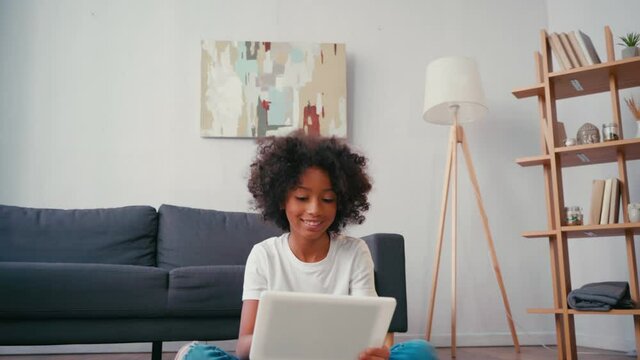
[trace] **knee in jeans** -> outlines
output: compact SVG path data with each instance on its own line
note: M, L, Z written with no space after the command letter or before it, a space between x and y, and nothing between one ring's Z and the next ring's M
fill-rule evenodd
M437 359L437 354L433 345L423 339L416 339L394 345L391 350L391 359L398 359L433 360Z

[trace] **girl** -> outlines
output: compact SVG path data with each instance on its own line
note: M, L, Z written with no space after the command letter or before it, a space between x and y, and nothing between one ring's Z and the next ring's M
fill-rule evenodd
M293 291L364 296L375 296L373 263L367 245L360 239L339 235L339 231L349 223L361 224L365 219L363 214L369 207L367 196L372 186L366 172L366 158L354 152L338 139L304 135L302 131L289 136L263 139L259 144L257 156L252 164L248 187L253 196L255 208L261 212L265 219L273 222L285 231L283 235L265 240L253 247L246 263L240 328L236 354L240 359L248 359L260 294L267 290ZM427 360L436 358L434 347L422 340L414 340L387 348L386 346L363 349L358 359ZM216 347L195 343L182 348L176 358L182 360L217 359L236 359Z

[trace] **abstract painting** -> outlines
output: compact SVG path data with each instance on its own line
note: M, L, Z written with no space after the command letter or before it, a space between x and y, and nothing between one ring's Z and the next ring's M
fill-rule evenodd
M347 116L346 57L344 44L235 41L206 41L201 42L201 120L200 129L202 137L240 137L249 138L284 135L301 128L308 134L343 137L347 137Z

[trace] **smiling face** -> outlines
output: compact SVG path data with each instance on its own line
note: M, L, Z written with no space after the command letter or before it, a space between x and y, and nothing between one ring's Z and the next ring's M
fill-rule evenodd
M305 170L300 177L298 185L289 191L286 197L284 205L286 214L290 227L291 237L297 240L302 240L311 241L328 237L327 230L331 225L335 219L337 208L337 197L334 191L329 177L326 171L316 167L310 167Z

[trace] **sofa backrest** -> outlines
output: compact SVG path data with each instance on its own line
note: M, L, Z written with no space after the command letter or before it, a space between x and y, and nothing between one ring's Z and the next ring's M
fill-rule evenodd
M0 205L0 261L25 262L99 263L104 264L155 265L155 253L158 217L155 208L147 206L131 206L118 208L69 210L28 208Z
M186 266L221 265L244 265L253 245L270 237L280 235L283 231L273 225L262 220L260 215L251 213L231 212L198 209L168 205L162 205L159 209L159 224L157 262L159 267L170 269Z

